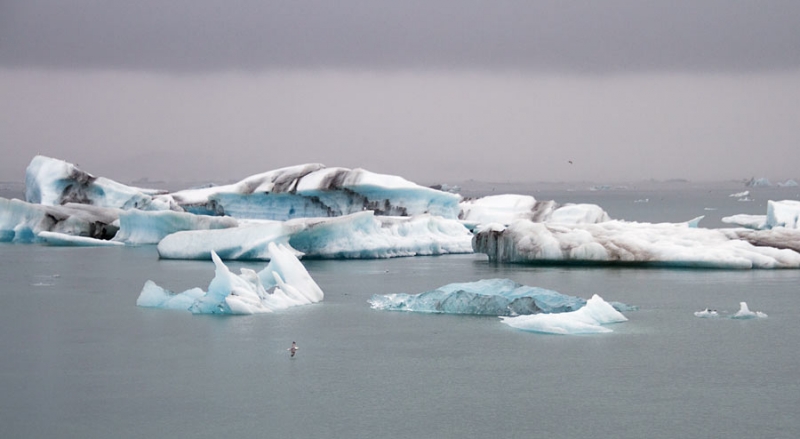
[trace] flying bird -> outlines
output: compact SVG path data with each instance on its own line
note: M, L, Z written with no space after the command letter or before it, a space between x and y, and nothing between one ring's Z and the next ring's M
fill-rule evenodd
M299 348L296 344L297 343L293 341L291 347L286 350L290 351L290 357L294 357L296 353Z

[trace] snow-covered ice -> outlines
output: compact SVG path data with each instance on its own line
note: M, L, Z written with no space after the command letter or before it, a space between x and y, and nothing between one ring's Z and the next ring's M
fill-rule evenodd
M292 251L284 246L272 243L268 247L270 254L270 262L260 273L243 267L239 275L232 273L216 254L212 253L212 259L216 267L215 276L210 283L207 291L195 288L176 294L166 290L151 281L147 281L137 300L137 306L157 308L187 310L197 314L245 314L266 313L291 307L319 302L323 300L324 294Z
M409 294L375 294L368 302L373 309L394 311L501 316L524 315L538 313L560 313L580 309L586 302L582 299L566 295L547 289L522 285L509 279L486 279L474 282L449 284L431 291L413 295Z
M473 249L488 256L491 261L504 262L639 264L674 267L719 268L747 269L754 268L800 268L800 253L792 250L754 245L738 238L736 233L727 232L723 229L706 229L691 227L686 224L662 223L658 224L612 221L596 224L584 224L572 225L541 223L519 220L507 227L497 226L488 227L476 233L473 239Z
M553 334L584 334L613 332L610 328L603 326L614 323L624 322L629 320L611 305L603 300L600 296L595 294L582 308L571 312L544 314L523 315L514 317L500 316L502 322L512 327L526 331Z

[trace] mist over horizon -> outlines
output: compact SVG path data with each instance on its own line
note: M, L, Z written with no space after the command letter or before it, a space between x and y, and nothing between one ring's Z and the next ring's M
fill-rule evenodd
M50 0L11 0L0 5L0 144L5 156L0 166L0 181L20 181L32 156L42 154L75 163L88 172L123 182L137 180L234 181L257 173L303 163L322 163L329 167L361 168L428 184L467 181L621 182L683 179L693 181L734 181L765 177L774 182L800 178L800 131L796 129L800 114L800 2L776 1L765 5L712 0L644 3L624 0L579 5L547 0L527 2L504 0L491 5L468 1L455 8L448 2L286 2L242 0L121 3L102 0L71 5Z

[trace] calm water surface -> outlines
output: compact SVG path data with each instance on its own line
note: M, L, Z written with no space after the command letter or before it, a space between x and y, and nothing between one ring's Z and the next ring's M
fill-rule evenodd
M214 274L211 261L159 261L154 248L54 248L35 245L0 244L0 438L276 437L285 438L457 438L471 437L626 438L730 437L797 438L800 434L800 375L797 338L800 333L800 270L754 271L508 266L489 264L482 254L369 261L305 261L306 267L325 292L325 301L269 315L217 317L135 307L136 298L148 278L173 291L207 286ZM624 314L631 320L611 326L613 333L587 336L558 336L527 333L503 325L498 318L415 314L371 310L366 302L372 294L419 293L448 283L499 277L586 298L594 294L641 308ZM646 221L644 203L657 210L654 200L633 204L641 195L616 191L574 201L597 202L615 217ZM770 316L759 320L699 319L692 312L709 307L733 314L741 301ZM717 195L681 204L680 221L707 207L726 209L752 204L730 201L724 189ZM294 339L302 349L292 361L286 350ZM261 269L265 264L236 262L230 267ZM733 213L765 213L765 207L740 208ZM553 198L566 202L566 191Z

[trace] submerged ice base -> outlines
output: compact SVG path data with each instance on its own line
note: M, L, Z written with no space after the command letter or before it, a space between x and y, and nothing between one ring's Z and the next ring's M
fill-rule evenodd
M274 244L269 244L270 262L261 272L243 268L240 275L233 274L217 255L212 252L212 258L216 267L215 276L208 287L208 291L195 288L176 294L162 288L151 281L147 281L137 300L137 306L167 309L188 310L195 314L244 314L267 313L291 307L319 302L325 297L322 291L290 249Z

